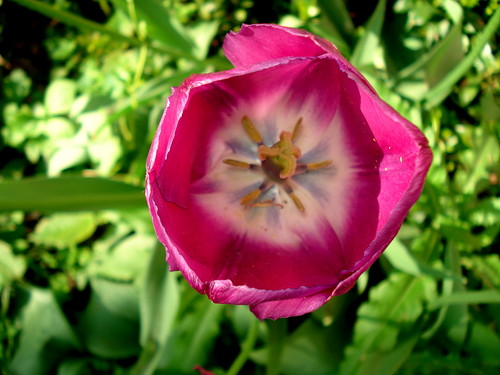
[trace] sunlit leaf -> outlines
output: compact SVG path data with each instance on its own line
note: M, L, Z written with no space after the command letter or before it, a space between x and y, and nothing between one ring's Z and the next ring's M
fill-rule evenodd
M70 110L74 100L76 92L76 84L74 81L67 79L60 79L54 81L48 86L45 94L44 103L46 107L49 114L54 115L67 114Z
M366 28L361 38L357 43L352 54L351 61L356 67L360 68L373 65L378 53L377 50L380 44L380 35L384 21L386 5L386 0L380 0L377 5L374 12L366 25Z
M9 283L14 280L21 278L26 268L26 262L24 258L13 254L11 246L7 243L3 241L0 241L0 288L2 288Z
M75 245L89 238L95 231L97 224L94 214L90 213L58 213L41 219L36 226L35 230L31 236L31 240L35 243L51 247L52 246L60 249Z

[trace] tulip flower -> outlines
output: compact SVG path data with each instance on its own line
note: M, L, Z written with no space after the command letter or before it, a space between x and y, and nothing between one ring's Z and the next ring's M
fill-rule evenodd
M168 101L150 151L147 164L146 195L155 230L166 249L167 259L171 271L179 270L193 287L216 303L247 305L259 319L273 319L301 315L317 309L334 296L347 292L362 273L370 267L396 235L411 207L420 195L432 157L427 141L421 132L381 99L362 75L328 42L305 31L267 24L244 25L238 33L231 32L224 41L224 52L235 68L228 71L191 76L175 89Z

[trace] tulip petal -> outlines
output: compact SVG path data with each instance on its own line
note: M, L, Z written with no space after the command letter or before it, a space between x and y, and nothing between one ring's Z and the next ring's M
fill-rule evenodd
M250 308L259 320L267 319L276 319L293 316L299 316L314 311L323 305L331 298L331 294L330 290L325 290L320 293L315 294L306 297L292 298L285 300L280 300L260 303L256 305L251 305Z
M356 76L368 87L374 92L375 91L364 77L344 58L333 44L304 30L289 28L271 24L263 24L247 25L243 24L239 33L231 32L225 37L223 48L225 54L229 61L237 68L242 68L261 63L265 63L276 59L296 57L318 57L325 54L336 59L342 70Z

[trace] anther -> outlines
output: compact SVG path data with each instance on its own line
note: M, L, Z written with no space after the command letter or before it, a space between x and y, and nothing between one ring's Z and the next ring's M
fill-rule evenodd
M311 171L322 169L328 167L334 163L330 160L319 162L305 164L299 163L296 168L296 175Z
M223 162L225 164L236 167L248 169L253 169L258 167L257 165L248 163L233 159L224 159Z
M262 144L262 137L248 116L243 116L242 121L243 128L246 133L252 141L258 144Z
M250 203L256 200L262 193L263 192L259 189L255 189L246 195L240 200L240 204L244 206L246 206Z
M306 211L301 201L296 195L296 194L292 192L289 195L292 200L297 208L302 212Z
M273 185L273 184L268 181L264 181L258 188L252 191L246 195L240 200L240 204L244 206L253 206L252 202L253 202L258 199L261 195L262 194L268 191Z
M292 137L292 141L295 141L299 135L302 129L302 117L300 117L297 121L293 130Z
M294 203L297 208L302 212L306 211L305 210L304 206L301 201L294 192L293 189L288 182L285 182L283 185L285 191L290 197Z

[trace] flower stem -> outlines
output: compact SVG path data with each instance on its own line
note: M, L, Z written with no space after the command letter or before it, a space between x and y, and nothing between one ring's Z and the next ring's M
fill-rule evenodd
M248 359L250 354L254 347L258 334L260 323L258 319L253 319L253 320L248 330L247 336L245 340L241 346L241 351L225 375L237 375Z
M266 375L278 375L280 371L281 367L281 361L283 350L284 345L287 334L287 319L279 319L275 321L266 321L268 328L268 355L267 362Z

